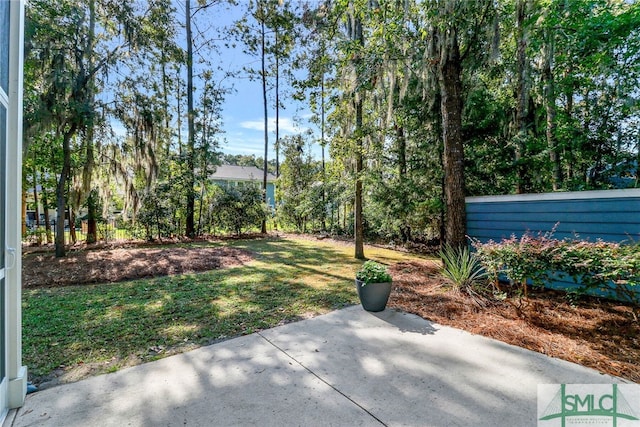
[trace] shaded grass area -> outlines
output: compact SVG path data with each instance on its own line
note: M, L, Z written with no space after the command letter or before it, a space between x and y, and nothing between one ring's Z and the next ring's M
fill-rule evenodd
M229 246L247 250L254 255L254 260L243 266L205 272L115 283L51 288L25 289L23 293L23 357L36 384L62 375L64 381L79 379L88 375L113 371L122 367L155 359L218 341L320 314L358 302L353 283L354 274L361 262L354 259L352 246L299 239L267 238L214 243L209 245L219 247ZM416 257L384 249L370 248L366 254L370 257L387 264Z

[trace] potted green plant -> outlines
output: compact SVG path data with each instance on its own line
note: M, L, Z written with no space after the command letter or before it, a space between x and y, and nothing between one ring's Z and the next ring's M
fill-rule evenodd
M371 260L367 260L357 272L355 282L357 291L362 305L365 310L373 312L381 311L385 309L391 290L392 282L392 278L388 271L386 266Z

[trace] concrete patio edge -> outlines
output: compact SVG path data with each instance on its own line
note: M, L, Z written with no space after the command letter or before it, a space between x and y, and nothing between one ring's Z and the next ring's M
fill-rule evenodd
M138 366L37 392L28 396L23 407L9 414L4 426L100 426L211 425L239 426L260 424L277 426L312 425L414 425L419 426L486 425L536 425L538 410L537 385L568 383L593 384L626 383L622 379L605 375L591 369L459 330L435 324L413 315L393 310L370 314L357 305L310 319L281 326Z

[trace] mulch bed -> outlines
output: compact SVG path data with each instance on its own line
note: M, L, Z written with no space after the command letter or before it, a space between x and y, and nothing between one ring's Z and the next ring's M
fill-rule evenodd
M253 258L250 253L240 249L225 247L138 247L134 248L114 248L103 250L70 251L65 258L57 258L50 252L43 252L27 254L23 257L23 288L51 287L97 283L113 282L177 274L187 274L237 266L248 262Z
M564 293L550 290L531 290L526 301L511 297L503 301L494 300L482 307L467 293L453 291L438 271L438 264L434 262L403 262L390 267L395 282L389 303L391 307L403 310L440 324L454 327L585 366L636 382L640 382L640 322L635 318L631 307L614 301L588 297L583 297L573 305Z

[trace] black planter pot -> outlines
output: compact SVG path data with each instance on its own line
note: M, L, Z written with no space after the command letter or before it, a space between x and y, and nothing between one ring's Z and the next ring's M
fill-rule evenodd
M390 295L392 283L391 282L383 283L370 283L365 285L362 281L356 279L355 282L359 298L364 309L371 312L376 312L383 311Z

